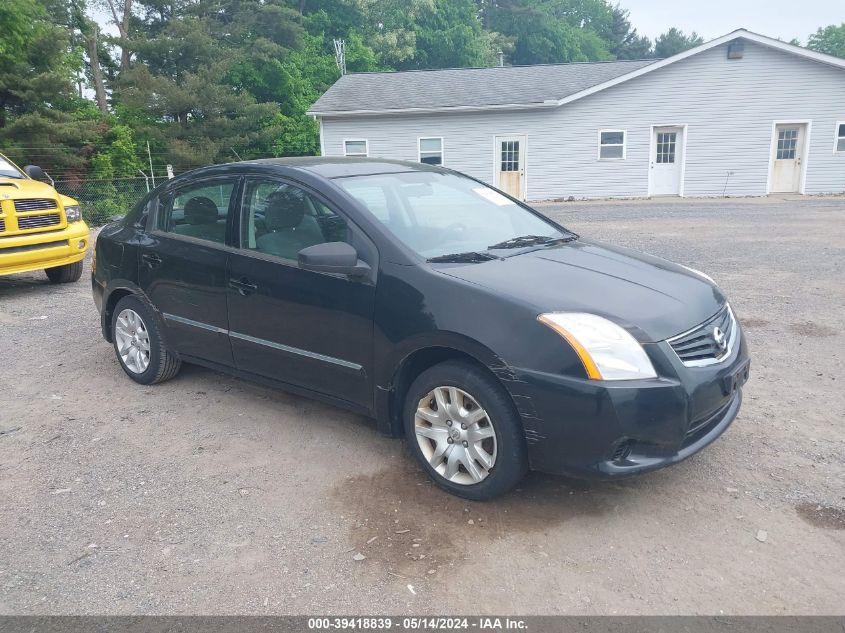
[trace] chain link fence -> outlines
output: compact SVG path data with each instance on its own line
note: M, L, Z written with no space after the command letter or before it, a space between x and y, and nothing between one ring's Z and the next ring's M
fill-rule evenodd
M60 193L74 198L80 202L83 217L90 226L100 226L110 221L111 217L125 215L132 206L152 188L152 183L144 178L116 178L101 180L94 179L78 180L55 180L54 185L55 189Z

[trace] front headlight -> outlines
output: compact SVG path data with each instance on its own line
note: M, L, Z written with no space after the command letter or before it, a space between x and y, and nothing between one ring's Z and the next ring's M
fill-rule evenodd
M586 313L548 313L537 316L538 320L552 329L564 338L573 348L581 360L589 378L595 380L625 380L655 378L657 375L650 360L640 344L624 329L603 317Z
M68 222L76 222L82 220L81 208L75 205L65 206L65 212L66 218Z

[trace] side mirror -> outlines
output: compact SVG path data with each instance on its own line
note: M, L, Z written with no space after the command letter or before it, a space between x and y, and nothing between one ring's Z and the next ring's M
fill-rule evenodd
M34 165L28 165L24 167L24 172L32 179L48 183L53 184L53 181L41 167Z
M298 253L298 262L301 269L314 271L341 274L352 276L364 276L371 268L364 262L358 259L358 254L354 247L345 242L328 242L314 245L303 249Z

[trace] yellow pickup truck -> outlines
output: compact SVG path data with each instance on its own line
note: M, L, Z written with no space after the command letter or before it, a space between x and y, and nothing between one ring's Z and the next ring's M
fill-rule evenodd
M82 218L79 203L70 197L59 194L49 182L49 178L41 168L31 165L22 170L0 153L0 275L44 269L51 283L75 282L81 277L84 257L89 244L89 230Z

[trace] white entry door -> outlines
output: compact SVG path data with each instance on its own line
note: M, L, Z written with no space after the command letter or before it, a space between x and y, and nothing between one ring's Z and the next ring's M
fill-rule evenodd
M521 135L514 136L496 136L494 158L495 186L513 197L521 200L525 198L526 137Z
M776 193L789 192L797 193L801 191L802 161L805 139L806 124L777 124L775 128L775 137L772 144L771 171L771 191Z
M684 128L680 127L654 127L653 132L652 153L650 165L650 176L651 182L650 195L680 195L681 191L683 154Z

